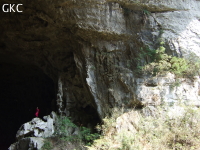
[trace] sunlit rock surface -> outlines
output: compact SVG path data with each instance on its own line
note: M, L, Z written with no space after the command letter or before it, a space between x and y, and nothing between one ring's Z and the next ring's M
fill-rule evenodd
M137 62L134 58L138 56L142 48L148 46L153 49L156 49L161 41L165 42L166 52L176 56L199 59L200 55L200 1L194 0L168 0L164 1L158 0L145 0L141 1L125 0L84 0L80 1L70 0L60 0L56 1L42 0L29 1L21 0L23 4L23 13L6 14L2 12L0 15L2 19L0 23L0 53L5 63L8 58L15 58L23 62L37 66L53 80L57 86L55 90L55 97L59 113L70 116L76 121L86 125L92 120L94 120L93 124L97 123L99 119L105 117L112 107L140 107L145 104L159 103L163 100L174 101L180 98L187 100L195 99L199 100L198 93L199 89L198 85L198 81L191 82L186 79L180 79L181 85L172 89L170 87L174 82L175 78L155 79L155 83L146 85L144 81L149 79L143 77L137 78L135 72ZM13 1L2 0L0 4L7 3L12 3ZM161 85L158 85L161 79Z
M17 132L16 137L16 142L12 144L9 148L9 150L40 150L42 147L44 143L44 138L50 137L53 135L55 128L56 115L53 111L50 115L46 116L44 116L44 122L42 119L38 118L34 118L29 122L23 124Z
M19 141L21 138L28 137L42 137L44 138L52 136L54 132L54 126L56 118L56 116L55 112L53 112L49 115L44 117L46 121L41 120L43 119L38 118L34 118L29 122L26 123L21 126L16 135L16 137Z
M200 106L200 100L199 102L200 97L199 92L199 85L200 81L198 76L197 78L197 76L192 79L182 78L177 78L172 74L168 73L165 77L160 77L140 78L136 79L137 85L137 99L141 101L144 105L159 105L164 102L165 103L169 103L173 104L180 101L190 105Z

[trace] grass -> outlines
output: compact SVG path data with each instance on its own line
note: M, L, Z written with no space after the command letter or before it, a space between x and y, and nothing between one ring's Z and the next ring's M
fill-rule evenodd
M136 110L132 110L128 112L119 114L119 111L114 111L113 116L109 118L104 118L104 124L98 128L102 130L102 132L100 139L95 140L94 144L88 148L91 150L164 150L195 150L200 149L200 109L198 108L187 106L176 106L170 107L165 105L154 109L147 107L140 111Z

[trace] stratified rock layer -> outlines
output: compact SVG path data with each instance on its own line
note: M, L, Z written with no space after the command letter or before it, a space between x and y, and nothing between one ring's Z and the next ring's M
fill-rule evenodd
M23 6L23 13L1 13L2 19L0 25L1 38L0 39L1 57L14 57L26 63L34 64L43 70L47 74L58 84L57 91L57 102L60 114L65 114L86 125L91 120L98 120L98 115L102 118L109 112L110 108L123 106L127 107L138 106L148 103L146 96L141 97L141 95L149 95L149 89L144 85L138 85L138 80L134 72L137 62L134 58L138 56L142 48L148 46L153 49L157 48L160 42L164 40L167 53L179 56L188 57L192 55L198 58L200 57L200 1L192 0L179 0L175 1L169 0L164 1L152 0L137 1L129 0L84 0L80 1L70 0L67 1L63 0L54 1L44 0L38 0L29 2L22 0ZM155 98L157 102L161 101L161 98L166 99L166 94L159 94L162 92L158 92ZM194 89L187 88L185 91L186 95ZM187 96L185 100L190 100L192 97ZM9 2L3 0L1 4ZM198 91L195 84L195 92ZM198 93L195 94L198 101ZM173 101L177 99L172 97ZM10 0L10 3L14 1Z

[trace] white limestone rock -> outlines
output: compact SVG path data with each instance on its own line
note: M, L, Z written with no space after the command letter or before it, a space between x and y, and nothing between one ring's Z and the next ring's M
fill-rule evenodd
M121 115L121 116L117 118L116 123L116 129L118 133L123 132L125 129L125 131L129 131L134 134L135 133L137 132L137 129L139 125L140 117L138 113L139 112L134 111L130 111L130 112L125 113Z
M162 102L173 103L175 103L180 100L185 103L194 105L199 106L200 100L199 89L199 85L200 83L198 77L193 78L195 79L178 78L176 79L173 75L169 73L166 77L162 77L142 78L138 78L136 81L137 85L136 91L137 99L141 101L144 105L158 105Z
M39 118L33 118L32 121L26 123L21 126L16 135L16 138L19 140L24 137L30 136L33 137L44 137L44 138L52 136L54 132L54 124L56 117L56 115L53 111L51 114L45 117L46 121L44 121Z

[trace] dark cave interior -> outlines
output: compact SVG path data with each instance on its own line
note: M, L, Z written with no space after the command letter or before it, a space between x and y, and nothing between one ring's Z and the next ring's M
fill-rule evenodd
M41 118L46 115L50 114L51 110L55 110L55 103L54 105L55 97L55 89L53 81L38 68L36 66L22 62L18 60L8 58L5 56L1 55L0 62L0 115L1 113L0 121L1 119L0 128L0 142L1 148L6 149L9 147L11 143L15 142L15 136L20 126L25 123L33 119L35 116L36 107L39 107L40 111L39 116Z
M14 57L13 55L1 54L0 57L0 114L1 112L0 121L1 119L0 128L0 150L7 150L10 145L16 141L15 137L17 132L22 124L31 121L35 117L36 107L39 107L40 111L39 116L41 119L45 116L50 114L52 110L53 111L57 112L56 95L58 88L52 79L44 73L44 71L29 61L22 59L18 57ZM101 122L99 116L95 107L91 105L84 106L84 102L80 102L78 97L77 102L80 105L76 105L70 109L70 116L73 122L78 126L82 126L89 127L92 131L96 133L95 126ZM83 89L81 88L72 91L75 93Z
M63 109L68 108L69 113L64 114L69 115L74 123L79 126L84 126L93 128L102 121L99 117L94 99L87 86L85 83L86 74L80 74L79 70L75 62L74 57L74 53L81 53L81 47L79 43L84 41L72 33L71 26L61 25L59 19L49 6L47 2L41 1L38 3L21 0L24 2L24 13L0 13L2 19L0 22L0 114L1 112L0 121L0 150L7 150L10 145L16 141L15 137L18 130L22 124L32 120L35 116L36 106L40 109L39 117L42 118L47 115L52 111L58 111L56 103L57 98L59 74L62 74L63 78L63 85L67 86L68 92L64 93L65 94L69 94L69 98L65 95L63 97L64 102ZM52 17L52 22L49 22L39 15L48 14ZM66 100L70 100L70 106L67 107ZM8 3L8 1L2 0L0 4L4 3Z

